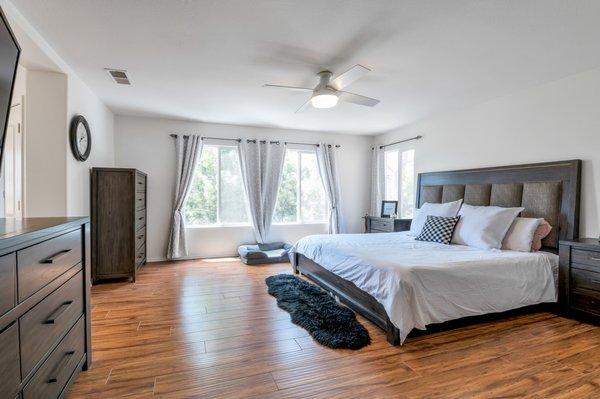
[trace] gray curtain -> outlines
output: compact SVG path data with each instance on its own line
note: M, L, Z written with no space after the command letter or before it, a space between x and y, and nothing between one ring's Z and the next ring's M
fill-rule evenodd
M267 142L241 140L239 147L239 153L243 184L247 195L250 215L257 242L262 243L267 243L276 202L278 189L281 177L285 152L285 146Z
M320 143L316 151L318 168L328 200L329 206L329 225L328 230L329 234L337 234L343 232L343 223L341 209L340 198L339 179L334 155L335 147L324 143Z
M197 162L202 150L202 141L200 136L195 135L185 136L179 135L175 137L176 155L176 179L174 201L171 226L167 251L167 259L174 259L183 257L187 255L187 249L185 233L185 224L182 211L184 205L192 183Z
M370 215L377 217L381 215L381 205L384 195L384 181L383 158L383 150L377 145L372 149L371 182L371 198Z

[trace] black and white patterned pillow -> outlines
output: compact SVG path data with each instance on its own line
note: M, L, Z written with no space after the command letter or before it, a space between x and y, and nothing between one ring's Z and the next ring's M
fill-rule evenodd
M420 235L415 238L416 240L441 243L446 244L450 244L454 230L461 216L451 217L445 217L428 215L424 226Z

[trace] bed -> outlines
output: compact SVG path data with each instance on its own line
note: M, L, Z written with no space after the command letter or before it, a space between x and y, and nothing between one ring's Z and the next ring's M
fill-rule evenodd
M536 253L496 250L489 251L458 245L447 245L416 241L405 233L321 235L307 237L299 241L291 250L294 271L302 274L329 291L347 305L386 331L388 342L394 345L402 343L413 328L423 330L429 325L548 303L561 302L566 288L560 284L562 271L557 253L559 239L577 239L579 216L581 160L572 160L535 164L419 174L417 185L417 203L454 201L462 198L467 205L524 206L523 216L544 218L554 226L553 233L544 239L542 251Z

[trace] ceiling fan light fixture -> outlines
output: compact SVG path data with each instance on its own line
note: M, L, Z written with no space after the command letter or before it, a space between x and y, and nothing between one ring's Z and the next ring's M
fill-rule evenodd
M314 108L318 108L322 109L327 108L331 108L337 105L338 101L338 96L334 94L319 94L311 97L311 103Z

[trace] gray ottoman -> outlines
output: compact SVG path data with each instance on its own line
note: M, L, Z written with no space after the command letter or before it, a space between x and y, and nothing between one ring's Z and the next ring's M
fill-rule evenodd
M289 262L288 252L291 248L292 245L281 242L274 243L269 243L249 245L243 245L238 248L238 252L243 263L250 265L276 263Z

